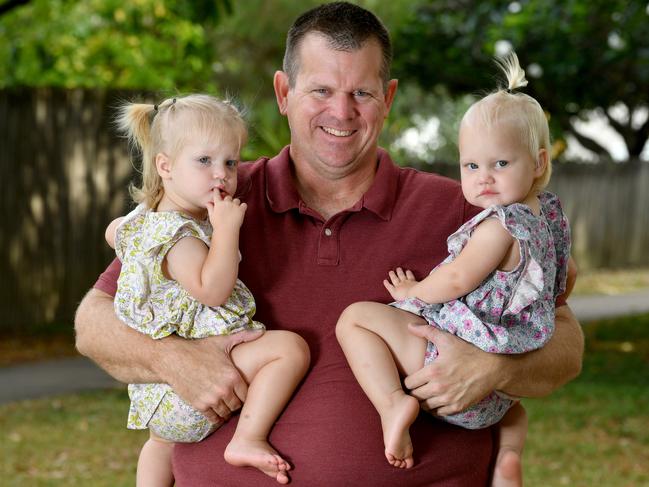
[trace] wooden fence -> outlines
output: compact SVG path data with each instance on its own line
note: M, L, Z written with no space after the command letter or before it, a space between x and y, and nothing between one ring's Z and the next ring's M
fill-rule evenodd
M104 241L104 231L108 221L125 211L129 204L126 188L135 174L127 156L125 142L116 136L109 120L120 100L138 97L132 92L85 90L26 89L22 90L0 90L0 196L1 200L0 261L0 308L3 318L0 327L4 330L37 324L71 323L78 302L115 254ZM550 188L559 194L572 224L575 256L581 268L649 266L649 164L573 165L557 166Z

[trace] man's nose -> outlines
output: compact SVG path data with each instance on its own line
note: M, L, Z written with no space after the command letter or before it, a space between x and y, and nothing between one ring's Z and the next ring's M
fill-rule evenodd
M347 120L353 118L356 111L355 102L351 94L343 93L338 93L330 99L330 113L340 120Z

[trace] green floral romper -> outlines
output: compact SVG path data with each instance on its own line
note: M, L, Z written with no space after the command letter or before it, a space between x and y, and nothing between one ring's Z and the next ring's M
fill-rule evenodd
M264 329L262 324L252 319L256 309L254 298L246 286L237 278L232 294L223 306L213 307L204 305L194 298L174 280L167 279L162 272L162 264L167 253L176 242L185 237L198 238L209 246L212 229L208 221L199 222L179 212L156 212L140 205L125 217L117 229L115 241L116 253L122 264L115 301L115 309L118 317L131 327L156 339L163 338L173 333L188 339L195 339L218 335L227 335L245 330ZM173 442L196 442L202 440L221 425L209 423L203 415L185 402L166 384L130 384L128 389L131 402L128 420L128 429L149 429L161 437Z

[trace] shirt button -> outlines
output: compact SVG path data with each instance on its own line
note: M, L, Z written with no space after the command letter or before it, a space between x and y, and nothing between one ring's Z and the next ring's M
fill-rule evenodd
M325 228L324 232L326 236L330 237L332 234L333 233L331 229L329 228Z

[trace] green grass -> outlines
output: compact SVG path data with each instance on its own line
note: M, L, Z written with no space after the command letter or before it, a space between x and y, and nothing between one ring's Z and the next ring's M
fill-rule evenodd
M587 351L581 376L548 398L523 401L531 420L524 460L526 487L580 486L635 487L649 485L649 324L649 315L596 322L585 325ZM125 425L128 402L125 390L111 390L0 406L0 447L1 485L6 486L133 486L135 466L139 449L146 438L146 432L127 431Z
M642 316L594 322L585 325L586 349L583 371L580 377L548 398L523 400L529 415L530 424L524 460L526 486L635 486L649 486L649 342L649 315Z
M66 487L87 486L132 486L139 449L147 437L147 432L126 431L125 425L128 408L128 399L125 390L110 390L41 400L27 401L0 406L0 460L1 484L6 487L66 485Z

